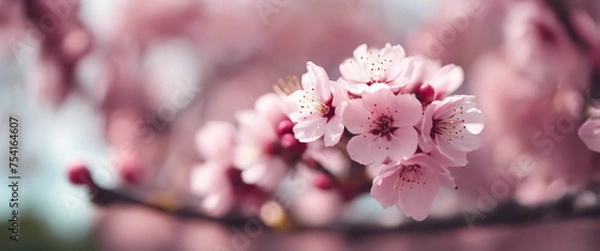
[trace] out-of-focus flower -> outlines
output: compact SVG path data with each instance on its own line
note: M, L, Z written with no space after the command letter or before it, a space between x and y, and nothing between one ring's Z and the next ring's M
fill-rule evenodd
M464 73L461 67L451 64L442 66L440 62L436 60L430 59L424 56L417 55L406 59L406 68L405 77L409 79L409 85L402 89L402 93L410 93L414 92L423 84L429 84L435 90L434 99L438 100L453 92L461 86L464 79Z
M201 156L207 160L211 160L223 165L231 165L233 161L233 152L235 145L235 137L236 129L232 124L224 122L214 121L209 121L203 128L198 131L195 138L198 150Z
M269 93L260 97L255 104L255 110L240 111L236 115L237 120L240 125L237 138L238 140L234 155L234 165L242 171L242 177L244 182L250 184L254 184L268 191L274 190L286 173L288 164L282 157L280 139L277 133L276 126L282 121L287 118L283 110L285 103L281 97L273 93ZM286 148L294 148L294 139L293 135ZM283 134L282 139L286 136L291 134Z
M505 39L504 49L509 60L518 67L533 80L541 84L550 83L569 77L572 72L576 72L576 67L580 67L583 65L578 62L581 58L577 48L571 41L567 32L551 10L546 7L544 3L537 1L526 1L515 3L509 10L507 20L504 27Z
M409 82L404 78L403 73L404 66L403 61L405 57L404 49L399 45L392 46L387 43L383 49L371 49L369 52L366 44L362 44L356 48L353 54L353 58L346 59L340 66L340 72L344 81L343 86L353 93L357 94L361 94L368 88L374 84L379 83L385 84L395 91Z
M483 116L480 110L475 107L474 96L469 96L462 95L448 97L441 101L434 101L425 109L420 128L421 131L419 145L420 149L429 153L435 148L441 155L451 160L454 165L462 166L467 164L466 153L474 150L480 147L481 143L478 135L483 128Z
M228 167L221 164L215 161L208 161L192 169L190 177L190 188L193 193L202 197L202 199L200 207L209 215L216 217L220 217L225 215L231 210L235 203L235 199L232 184L227 174Z
M378 175L373 181L373 185L371 191L371 195L385 208L395 205L408 216L416 220L421 221L425 219L431 208L433 201L441 186L455 187L454 181L449 172L445 169L434 159L428 155L420 153L407 159L383 167Z
M535 1L525 1L510 5L510 12L505 21L504 45L499 53L494 52L480 58L470 70L470 82L478 84L473 86L482 111L486 114L486 132L482 133L483 149L470 156L470 162L480 165L492 165L501 170L501 174L511 174L515 179L510 185L514 187L503 199L515 199L518 203L529 205L552 202L571 189L579 189L586 186L595 172L593 154L587 149L576 134L576 124L579 118L578 100L573 95L581 96L590 83L590 69L589 56L582 52L566 31L563 24L556 17L556 13L543 2ZM473 191L480 186L488 187L490 183L501 178L479 172L480 180L470 180L467 175L461 177L457 172L463 192ZM503 76L500 80L492 76Z
M208 214L215 217L219 217L224 215L230 211L233 206L235 201L232 184L227 174L229 168L233 168L232 164L233 158L233 148L235 144L235 130L234 126L228 123L224 122L211 121L198 131L196 138L197 147L201 156L206 162L192 169L190 179L191 190L193 193L203 197L201 208Z
M600 152L600 109L595 108L590 106L589 111L590 115L591 115L589 119L582 124L578 131L578 134L581 139L589 149L596 152Z
M307 68L308 72L302 76L302 84L303 90L297 90L286 98L292 105L292 110L288 117L296 124L293 129L295 137L301 142L312 142L324 136L325 146L332 146L338 143L344 130L341 115L342 103L348 100L347 93L341 88L337 82L330 81L329 77L323 68L311 62L307 62Z
M386 84L377 83L366 90L361 99L350 100L343 113L343 121L349 131L358 135L350 139L347 146L349 156L354 160L365 165L384 162L388 158L394 161L411 156L416 150L418 142L417 132L413 126L420 121L422 110L421 104L413 95L403 94L395 95Z
M234 149L236 142L236 131L233 125L226 122L210 121L203 128L199 130L196 136L196 141L201 157L205 159L204 163L193 168L190 177L190 188L192 192L202 198L200 208L207 214L214 217L222 217L232 210L237 203L242 206L251 206L260 202L262 198L262 191L256 186L244 183L241 176L241 171L236 168L233 163Z
M55 0L47 1L29 1L23 2L23 8L27 18L40 32L36 34L41 39L38 63L43 69L38 70L40 77L32 79L32 81L36 88L34 90L41 96L55 104L61 104L72 91L76 89L77 80L75 76L75 71L79 62L93 47L93 39L92 35L84 25L77 14L79 6L79 0L75 0L68 2L63 2ZM49 19L50 16L55 19ZM62 10L57 12L58 9Z

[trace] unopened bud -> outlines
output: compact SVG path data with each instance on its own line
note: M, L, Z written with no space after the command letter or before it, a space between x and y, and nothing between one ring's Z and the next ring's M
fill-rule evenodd
M427 84L422 84L415 92L416 96L421 102L424 106L430 104L434 99L435 95L435 91L433 87L431 85Z
M81 163L77 163L70 165L68 168L68 176L71 183L79 185L90 184L92 183L92 178L89 170L85 164Z
M328 190L332 188L334 184L334 182L332 179L332 178L325 174L321 173L320 173L316 175L313 181L315 187L316 187L323 190Z
M143 176L144 171L141 164L136 158L129 160L125 160L122 164L120 170L121 175L123 179L127 184L134 185L139 184Z
M293 134L287 133L289 134L284 134L281 138L281 145L284 149L292 151L298 155L301 155L307 148L307 144L298 141Z
M286 134L293 134L293 128L295 124L292 121L288 120L284 120L280 122L279 123L277 126L277 133L279 137L281 137Z

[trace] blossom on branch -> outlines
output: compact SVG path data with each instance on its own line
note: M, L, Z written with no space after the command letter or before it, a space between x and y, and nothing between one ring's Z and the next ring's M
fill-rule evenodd
M385 208L395 205L399 209L403 211L406 215L416 220L421 221L425 219L431 209L433 201L441 186L455 188L455 184L449 172L445 169L434 159L428 155L420 153L409 158L383 167L378 176L374 179L371 191L371 195Z
M375 84L364 92L362 99L351 99L343 113L343 121L347 129L352 133L357 134L349 140L347 148L350 158L364 165L376 163L383 163L387 158L393 161L409 157L416 152L418 141L418 134L414 127L420 120L422 111L421 104L413 95L403 94L396 95L384 84Z
M297 90L286 98L291 105L291 111L289 115L290 120L296 124L293 129L295 137L301 142L305 143L314 141L324 136L325 146L332 146L338 143L344 130L341 117L341 107L343 103L348 100L348 94L341 88L337 82L331 81L323 68L311 62L307 62L307 72L302 77L302 90Z

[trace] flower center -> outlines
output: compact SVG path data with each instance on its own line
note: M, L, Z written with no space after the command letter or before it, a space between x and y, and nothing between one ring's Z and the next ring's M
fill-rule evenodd
M413 186L418 185L424 185L427 183L419 181L423 174L422 166L414 164L410 165L403 166L399 174L398 179L394 187L397 190L401 190L406 187L409 187L409 189L413 189Z
M392 63L392 60L390 59L383 58L379 51L374 54L373 51L369 51L367 55L361 56L358 60L365 64L363 67L369 71L371 76L371 81L365 83L369 86L376 83L386 83L390 82L385 78L385 73L387 70L388 65ZM355 63L354 60L350 60L351 63Z
M375 122L374 120L374 125L375 125L371 132L372 134L377 135L380 137L386 137L387 141L391 141L392 137L392 135L398 128L399 127L394 127L394 122L393 118L387 115L381 115Z
M324 103L319 97L312 93L316 89L312 88L311 92L307 91L304 91L304 95L297 101L301 104L299 113L307 115L312 115L316 113L321 114L328 119L328 122L330 118L329 116L333 117L335 110L332 106L333 97L331 93L329 99Z
M463 107L454 108L450 117L448 117L441 119L434 119L433 122L432 129L429 136L433 139L438 135L442 136L448 140L448 141L452 141L452 139L463 139L464 137L462 135L463 129L466 129L466 126L462 124L466 121L459 115L463 114Z

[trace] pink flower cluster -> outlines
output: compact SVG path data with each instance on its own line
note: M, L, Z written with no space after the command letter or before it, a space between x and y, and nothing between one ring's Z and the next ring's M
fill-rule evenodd
M425 219L441 186L456 188L453 179L447 168L467 165L466 154L478 148L481 144L478 135L483 128L483 115L474 102L474 97L462 95L447 96L463 84L463 70L455 65L442 66L439 62L420 56L407 57L401 45L392 46L387 43L383 49L370 48L362 44L354 51L353 57L346 60L340 65L341 78L333 82L324 69L311 62L307 62L307 72L301 77L301 86L280 95L266 94L257 101L254 110L241 112L236 116L240 126L232 156L233 161L215 161L221 158L216 154L206 153L217 148L204 150L204 157L209 157L207 163L223 163L223 170L230 166L234 166L241 171L241 179L244 183L257 186L266 191L272 191L285 175L290 166L305 160L312 144L341 149L357 164L379 171L371 183L371 195L385 208L395 205L408 216L418 220ZM217 189L222 192L228 189Z

